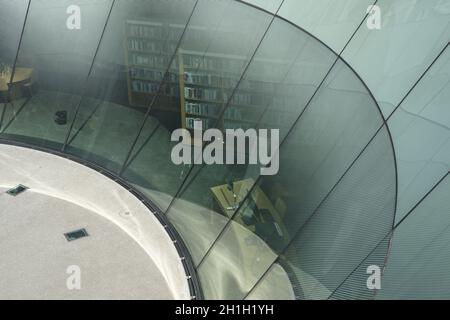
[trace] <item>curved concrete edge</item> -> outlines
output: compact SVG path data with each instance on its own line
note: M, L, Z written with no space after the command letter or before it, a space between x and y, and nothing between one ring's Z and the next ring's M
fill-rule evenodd
M12 187L20 183L30 187L34 191L71 202L97 213L118 226L140 245L154 262L164 277L175 299L190 299L190 291L184 268L179 255L173 243L165 229L151 211L138 199L122 186L98 172L81 164L52 154L27 148L0 144L0 185L6 187Z

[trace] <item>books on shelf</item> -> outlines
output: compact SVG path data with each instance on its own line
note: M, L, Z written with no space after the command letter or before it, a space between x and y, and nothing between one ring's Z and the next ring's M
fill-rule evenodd
M154 55L139 53L131 53L129 56L129 64L143 66L152 67L163 68L167 68L167 67L169 63L169 56Z
M199 85L206 86L210 86L218 88L233 88L237 85L237 80L212 74L206 74L202 73L202 74L190 72L184 72L184 80L186 84Z
M212 126L214 125L213 119L205 119L189 117L186 117L186 122L185 124L187 129L198 129L202 128L204 130L208 129Z
M163 80L163 77L165 72L160 70L155 70L146 68L130 67L129 69L129 73L131 78L138 78L142 80L156 81L159 82ZM178 81L178 77L177 73L169 72L167 77L166 82L170 82L177 83Z
M178 41L182 34L183 30L183 26L165 24L163 23L135 22L127 21L127 35L131 37L143 38L154 39L161 39L165 40Z
M188 114L211 117L215 117L219 116L220 112L220 108L216 105L212 105L204 103L196 103L186 102L185 105L185 112Z
M209 89L197 88L185 87L184 90L184 97L187 99L192 99L199 100L203 99L211 101L215 101L220 102L221 95L218 89Z
M165 85L164 84L163 89L164 94L169 95L167 96L179 97L179 86L177 85Z
M159 83L155 83L139 80L133 80L131 83L132 90L135 92L154 94L158 93L159 85ZM161 94L164 94L170 96L179 96L179 87L176 85L167 85L167 84L162 86L161 90Z
M177 42L172 40L178 40L182 34L183 28L177 25L159 22L127 20L125 24L125 29L126 37L124 45L126 52L128 71L127 75L129 86L128 92L130 104L137 106L146 106L146 95L160 96L172 98L166 101L163 109L169 109L176 110L175 106L176 98L180 98L180 92L177 57L175 55L175 61L171 64L171 59L176 52L177 48ZM165 72L169 70L167 74Z
M184 54L183 57L184 66L187 68L193 68L203 70L212 70L228 72L241 72L245 64L245 60L232 59L226 59L218 57L210 57L199 55L188 54Z
M158 85L155 83L151 83L143 81L137 80L133 80L131 83L131 84L133 91L137 92L150 93L157 93L158 89Z
M177 48L176 43L168 43L166 42L134 38L130 38L128 41L128 49L133 51L137 51L150 53L161 54L173 54Z
M237 86L238 80L229 76L222 76L215 74L206 74L207 70L201 73L191 72L190 71L184 72L184 80L186 84L194 85L209 86L226 89L232 89ZM250 91L254 95L259 93L261 95L265 94L273 96L274 85L271 83L252 80L244 80L239 83L239 90L243 91L244 90Z

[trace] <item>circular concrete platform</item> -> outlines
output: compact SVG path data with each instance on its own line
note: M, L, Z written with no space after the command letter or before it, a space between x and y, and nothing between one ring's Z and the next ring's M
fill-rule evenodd
M39 151L0 144L0 299L188 299L190 294L181 260L169 236L154 215L136 198L118 184L95 171L72 161ZM63 234L83 228L87 231L89 236L70 241ZM30 189L16 196L8 195L6 190L22 183Z

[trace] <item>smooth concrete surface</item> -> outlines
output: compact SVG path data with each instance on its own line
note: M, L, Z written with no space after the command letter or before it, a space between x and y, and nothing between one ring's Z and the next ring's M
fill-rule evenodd
M18 196L14 197L6 194L3 187L0 191L0 250L1 254L0 267L0 299L173 299L173 296L163 276L154 263L140 246L117 226L94 212L66 201L29 190ZM90 236L68 242L63 234L85 227Z
M168 288L171 296L175 299L189 299L190 295L185 273L179 255L165 229L151 212L136 198L124 188L101 174L78 163L50 154L25 148L5 145L0 145L0 187L6 189L21 183L31 188L26 192L29 196L34 195L34 201L44 203L48 200L48 204L55 213L61 211L56 204L71 204L74 208L72 214L68 214L66 223L75 221L76 211L80 216L80 220L84 214L87 222L92 221L93 230L101 230L100 226L110 225L110 234L97 244L95 252L100 255L108 252L106 248L112 253L128 252L130 256L121 257L116 261L123 261L123 269L134 259L143 259L138 250L132 246L122 248L114 241L102 241L113 238L113 226L117 229L116 235L118 240L128 237L138 245L147 256L149 263L147 267L137 266L135 272L139 274L154 264ZM57 225L56 221L66 221L55 217L54 226L47 231L53 230L59 235L51 235L61 237L62 227L67 225ZM24 221L18 219L10 223L16 223L18 228L25 227ZM143 287L137 287L136 294L146 293L149 288ZM164 287L157 289L153 288L153 293L164 295ZM84 242L95 241L95 237L77 240L80 244ZM41 219L46 220L45 216L52 213L43 209ZM14 251L14 248L6 248L2 246L0 251ZM117 279L126 276L120 272ZM81 260L88 259L89 253ZM55 206L51 206L51 201L55 201ZM38 224L44 231L48 229ZM30 218L39 219L32 214ZM3 215L3 209L0 209L0 215ZM25 243L31 239L24 238ZM159 298L154 296L142 298ZM35 230L36 235L42 233ZM7 195L2 195L1 202L3 199ZM24 208L17 205L16 209ZM58 253L56 246L54 253ZM136 274L127 276L132 278ZM18 243L19 249L22 244Z

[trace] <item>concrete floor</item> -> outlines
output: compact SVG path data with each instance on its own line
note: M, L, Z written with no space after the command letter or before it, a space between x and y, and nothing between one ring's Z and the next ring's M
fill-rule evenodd
M30 149L0 144L0 299L190 299L190 294L185 272L180 256L166 230L153 213L138 199L117 183L101 174L80 164L51 154ZM67 268L73 264L81 268L81 290L67 290L66 283L68 277ZM64 234L84 227L91 236L70 242L66 241ZM19 184L26 185L30 189L15 197L8 195L4 191Z
M69 202L29 190L18 196L14 197L6 194L3 187L0 196L0 250L1 254L0 267L0 299L174 299L161 273L143 249L121 229L106 219L93 212ZM71 275L66 272L71 265L79 266L81 272L80 276L81 290L69 290L66 283ZM79 229L85 227L90 236L69 242L64 238L64 233Z

